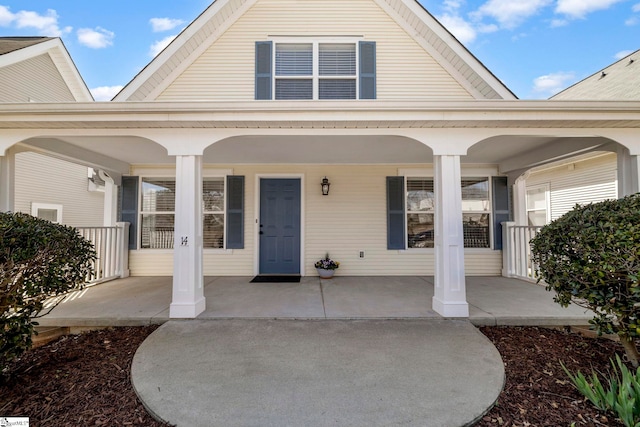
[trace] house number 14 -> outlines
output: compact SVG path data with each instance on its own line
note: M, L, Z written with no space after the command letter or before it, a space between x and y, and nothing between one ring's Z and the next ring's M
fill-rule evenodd
M181 246L188 246L188 237L186 236L182 236L181 239Z

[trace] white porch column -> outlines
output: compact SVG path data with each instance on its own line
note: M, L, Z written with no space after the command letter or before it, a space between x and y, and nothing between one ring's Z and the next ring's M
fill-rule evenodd
M117 197L118 191L113 179L101 169L98 173L100 177L105 183L104 203L103 210L103 226L107 227L116 225L117 217Z
M528 173L519 177L518 177L513 185L513 208L514 220L515 224L523 226L528 224L528 221L526 211L526 180Z
M118 222L114 224L118 227L116 242L117 247L116 250L116 272L120 278L125 278L130 276L129 263L128 264L129 250L129 232L130 224L127 222Z
M176 155L176 187L175 210L174 255L173 292L172 302L170 306L170 318L194 318L205 310L205 299L203 293L203 245L202 230L203 226L202 193L202 155Z
M634 194L640 191L640 156L630 154L629 150L625 148L620 148L617 153L617 165L618 193L618 197L622 197Z
M15 198L15 155L11 150L7 150L4 156L0 156L0 212L14 212L15 208L14 202Z
M456 155L434 155L435 180L434 178L435 194L435 285L432 307L435 311L445 317L469 317L469 311L466 294L464 263L464 241L463 236L460 156Z

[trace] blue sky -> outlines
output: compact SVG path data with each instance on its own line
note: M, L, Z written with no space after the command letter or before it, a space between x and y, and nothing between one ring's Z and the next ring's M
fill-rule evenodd
M640 48L640 0L420 0L422 4L452 32L462 43L521 99L542 99L596 72L622 57ZM97 100L107 100L136 75L153 57L163 47L210 4L211 0L131 0L127 1L117 0L0 0L0 36L33 35L61 36L84 79Z

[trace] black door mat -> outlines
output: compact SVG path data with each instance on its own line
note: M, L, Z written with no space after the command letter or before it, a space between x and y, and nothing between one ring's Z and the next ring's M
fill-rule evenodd
M299 283L301 278L300 276L294 275L259 275L254 277L251 281L251 283Z

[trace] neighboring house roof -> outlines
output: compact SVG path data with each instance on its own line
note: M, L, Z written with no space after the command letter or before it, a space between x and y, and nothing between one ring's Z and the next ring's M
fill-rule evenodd
M27 47L53 39L52 37L41 37L0 37L0 55L2 55Z
M0 84L4 88L0 96L0 102L55 102L74 101L83 102L94 101L91 94L60 38L44 37L0 37Z
M114 101L152 101L228 29L259 0L216 0L197 18L175 38L173 42L158 55L118 94L114 97ZM474 56L416 0L370 0L381 8L446 70L476 99L516 99L515 95Z
M552 97L551 99L558 100L640 100L640 49L629 55L562 91Z

